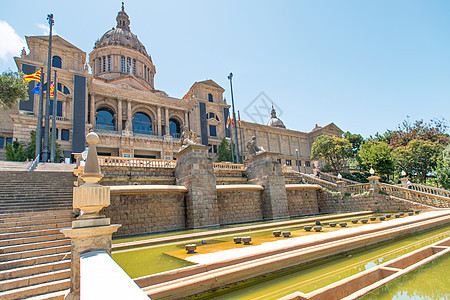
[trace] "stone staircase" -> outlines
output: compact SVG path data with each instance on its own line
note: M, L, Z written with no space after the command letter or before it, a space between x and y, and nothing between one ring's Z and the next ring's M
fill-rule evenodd
M72 206L72 193L74 177L71 173L44 172L0 172L0 299L63 299L70 284L70 262L71 242L58 230L70 226L73 219Z

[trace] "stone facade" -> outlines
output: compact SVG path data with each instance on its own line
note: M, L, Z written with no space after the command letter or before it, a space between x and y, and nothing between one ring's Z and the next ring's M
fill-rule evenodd
M220 215L219 213L220 224L227 224L234 223L255 221L263 219L263 212L261 198L261 191L256 190L254 191L247 191L217 191L217 198Z
M160 193L124 194L115 194L111 195L110 206L103 209L102 213L109 217L112 223L123 225L117 230L117 235L129 235L179 229L186 228L185 217L186 210L183 193Z
M318 190L321 188L313 187L308 185L304 185L307 187L296 189L287 189L286 194L287 194L289 214L291 216L297 216L311 214L315 214L319 213L319 208L318 197L319 195Z
M109 186L116 185L137 185L135 184L144 185L150 184L157 185L174 185L175 183L174 169L162 168L136 167L128 167L102 166L102 173L104 176L101 181L101 184Z
M208 156L215 159L218 146L223 138L230 136L226 126L230 106L224 97L225 90L212 80L195 82L182 99L168 96L164 91L156 90L154 82L156 68L151 57L144 46L131 31L130 20L123 7L118 13L116 26L108 31L97 41L87 61L86 53L59 36L54 36L52 40L53 69L58 71L58 87L57 91L58 111L56 123L57 133L57 140L65 157L70 157L72 152L83 152L84 142L76 140L91 130L95 130L100 138L98 149L99 155L167 159L172 159L174 154L179 150L179 138L182 126L187 126L201 138L203 145L212 146ZM339 136L343 133L333 122L324 127L317 126L311 132L307 133L274 126L262 125L241 121L243 145L254 136L265 149L280 154L280 163L288 165L295 165L296 157L296 149L298 149L302 172L311 172L314 164L310 159L310 148L316 137L322 134ZM29 132L37 128L38 95L30 94L31 100L22 103L17 107L7 112L0 110L0 137L4 138L0 150L0 158L3 154L6 138L16 138L26 145L30 138ZM30 52L14 59L19 70L36 70L43 66L46 75L48 43L48 36L30 36L25 38ZM248 153L244 151L246 158Z

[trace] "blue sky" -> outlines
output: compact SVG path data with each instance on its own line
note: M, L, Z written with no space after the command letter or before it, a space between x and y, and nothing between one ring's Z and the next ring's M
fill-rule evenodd
M233 86L236 106L245 120L261 122L245 112L252 113L261 104L260 99L254 100L263 91L280 110L280 117L289 129L309 131L317 124L324 126L332 121L343 130L361 134L366 137L395 127L409 116L410 120L441 118L450 118L450 1L244 1L224 1L125 1L125 9L131 19L131 29L146 47L156 67L155 87L175 97L182 97L195 81L212 79L226 89L225 98L231 100L227 75L233 71ZM45 35L47 13L54 13L56 33L89 54L96 40L117 24L115 18L121 6L121 1L43 1L37 6L35 1L4 1L0 2L0 72L9 69L16 70L12 56L19 55L24 35Z

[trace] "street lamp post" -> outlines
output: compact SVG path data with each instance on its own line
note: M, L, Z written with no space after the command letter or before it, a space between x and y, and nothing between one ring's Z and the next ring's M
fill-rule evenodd
M299 157L298 153L298 150L296 147L295 152L296 150L297 162L298 172L300 173Z
M234 127L235 137L235 148L236 160L238 164L240 160L240 158L238 144L238 139L236 123L236 117L234 104L234 100L232 84L232 79L233 75L231 72L228 77L228 78L230 81L230 86L232 102L233 118L234 122L235 123L231 125Z

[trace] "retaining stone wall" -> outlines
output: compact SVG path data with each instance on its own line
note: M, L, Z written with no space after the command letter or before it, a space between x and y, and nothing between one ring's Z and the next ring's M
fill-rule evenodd
M308 214L314 214L319 213L318 198L318 193L316 187L311 189L289 190L286 191L288 203L289 213L290 216L294 216Z
M222 192L217 192L218 207L220 224L234 223L251 221L263 219L263 213L261 199L261 191L226 191Z
M101 171L104 176L100 183L100 184L108 186L119 185L131 185L135 184L144 185L175 185L175 180L174 169L157 168L137 167L124 167L106 166L102 166Z
M332 193L322 190L319 194L319 209L321 213L344 212L370 210L376 212L392 212L414 210L428 210L432 209L431 207L410 201L387 195L380 194L377 192L373 193L352 195L347 197L341 197L341 195L337 193Z
M180 193L147 193L145 194L133 194L111 195L111 202L110 206L103 209L101 212L111 219L111 224L123 224L114 235L126 235L137 234L185 228L185 209L184 194Z

